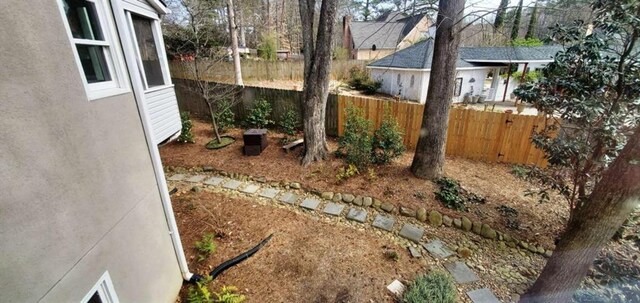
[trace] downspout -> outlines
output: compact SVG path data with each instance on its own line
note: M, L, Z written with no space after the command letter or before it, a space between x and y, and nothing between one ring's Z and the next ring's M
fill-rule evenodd
M132 87L133 92L142 124L143 130L153 167L157 185L159 192L170 236L176 256L183 280L192 282L202 278L200 275L195 275L189 271L188 266L180 238L171 203L158 148L153 137L151 125L151 119L144 103L144 91L141 79L135 75L140 75L137 64L135 52L130 39L130 34L126 19L124 10L120 3L120 0L111 1L113 13L119 33L121 45L125 57L127 69Z

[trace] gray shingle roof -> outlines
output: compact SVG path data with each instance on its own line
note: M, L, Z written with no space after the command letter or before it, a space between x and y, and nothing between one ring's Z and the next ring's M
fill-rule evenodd
M486 66L480 62L487 61L491 61L502 62L506 64L513 61L523 61L546 60L552 61L554 56L558 51L562 50L562 46L540 46L538 47L461 47L458 54L457 67L463 67ZM428 39L373 62L368 65L374 67L389 67L400 68L423 69L430 69L433 55L433 39Z
M423 14L413 16L405 17L400 13L389 13L389 15L385 15L386 21L376 21L354 22L350 22L350 29L354 44L356 49L371 49L373 45L376 45L376 49L395 49L400 41L426 16Z

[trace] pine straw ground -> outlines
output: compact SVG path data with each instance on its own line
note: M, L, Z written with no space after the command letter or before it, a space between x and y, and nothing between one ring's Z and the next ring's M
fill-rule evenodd
M525 189L536 189L535 185L514 176L511 172L511 166L504 164L492 164L457 158L447 158L444 174L459 181L464 188L486 198L486 204L470 204L468 212L461 213L444 207L435 199L434 192L437 188L434 183L414 177L409 170L414 153L408 152L390 165L374 167L376 178L372 180L367 172L363 172L341 184L337 184L335 177L338 171L345 164L342 160L331 155L327 161L313 164L306 168L300 166L301 147L287 155L281 148L280 140L284 135L274 132L268 132L269 146L260 156L250 157L242 155L242 129L232 129L228 133L239 140L225 148L218 150L208 150L203 147L213 137L210 124L194 120L195 144L183 144L172 142L160 148L161 157L165 166L191 168L210 166L223 171L244 174L258 177L262 176L271 181L300 182L305 188L368 196L414 209L424 207L428 210L435 209L452 217L468 216L472 221L478 220L489 224L497 230L515 235L530 242L541 244L546 248L554 249L554 239L558 236L568 217L566 203L558 196L552 196L552 201L541 205L535 197L525 196ZM515 209L518 213L519 229L515 230L506 227L507 219L496 209L503 205ZM337 142L330 138L328 143L331 152L337 148Z

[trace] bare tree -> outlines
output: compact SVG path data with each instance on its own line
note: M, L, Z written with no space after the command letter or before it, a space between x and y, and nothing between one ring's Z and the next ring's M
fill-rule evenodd
M234 76L236 85L244 86L242 78L241 66L240 57L238 49L238 41L237 28L235 22L235 8L233 4L233 0L227 0L227 10L229 30L234 68Z
M329 79L332 61L331 50L335 19L338 0L322 0L317 28L317 35L314 35L314 17L316 6L316 0L299 0L299 8L302 26L302 31L304 55L303 123L305 150L301 165L306 166L313 162L326 159L328 152L326 140L325 121L326 107L329 90Z
M445 154L445 147L450 107L454 91L454 83L460 36L460 28L465 4L465 0L440 0L437 21L437 26L432 60L431 75L429 82L427 95L419 140L416 149L411 169L414 175L420 178L433 179L440 177L443 173Z

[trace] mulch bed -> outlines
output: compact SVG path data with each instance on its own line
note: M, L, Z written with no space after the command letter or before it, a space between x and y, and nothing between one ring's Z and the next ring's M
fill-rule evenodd
M413 152L408 152L390 165L373 167L376 175L372 178L368 172L364 172L338 185L335 177L339 169L345 165L342 160L331 155L326 161L312 164L307 167L300 166L301 148L287 154L281 148L280 140L285 136L275 132L269 132L269 146L260 156L250 157L242 155L242 129L232 129L226 133L237 138L236 142L225 148L218 150L208 150L203 146L213 137L210 124L199 121L194 121L195 144L182 144L173 142L159 148L164 166L191 168L200 168L204 166L210 166L223 171L261 177L274 181L300 182L305 188L370 196L395 204L415 209L423 206L429 210L434 209L453 217L467 216L472 220L478 220L489 224L497 230L516 235L525 240L543 245L546 248L554 248L554 240L560 233L568 217L566 203L558 196L552 196L552 201L541 205L535 197L525 196L525 190L537 188L535 184L519 179L511 173L511 165L479 162L458 158L447 158L445 166L446 176L459 180L462 186L469 191L486 198L486 204L469 204L469 212L459 212L446 208L435 199L434 192L437 188L434 183L414 177L409 169L413 156ZM508 219L498 208L504 206L517 210L518 230L507 227ZM330 151L337 149L337 142L330 137L328 143Z

